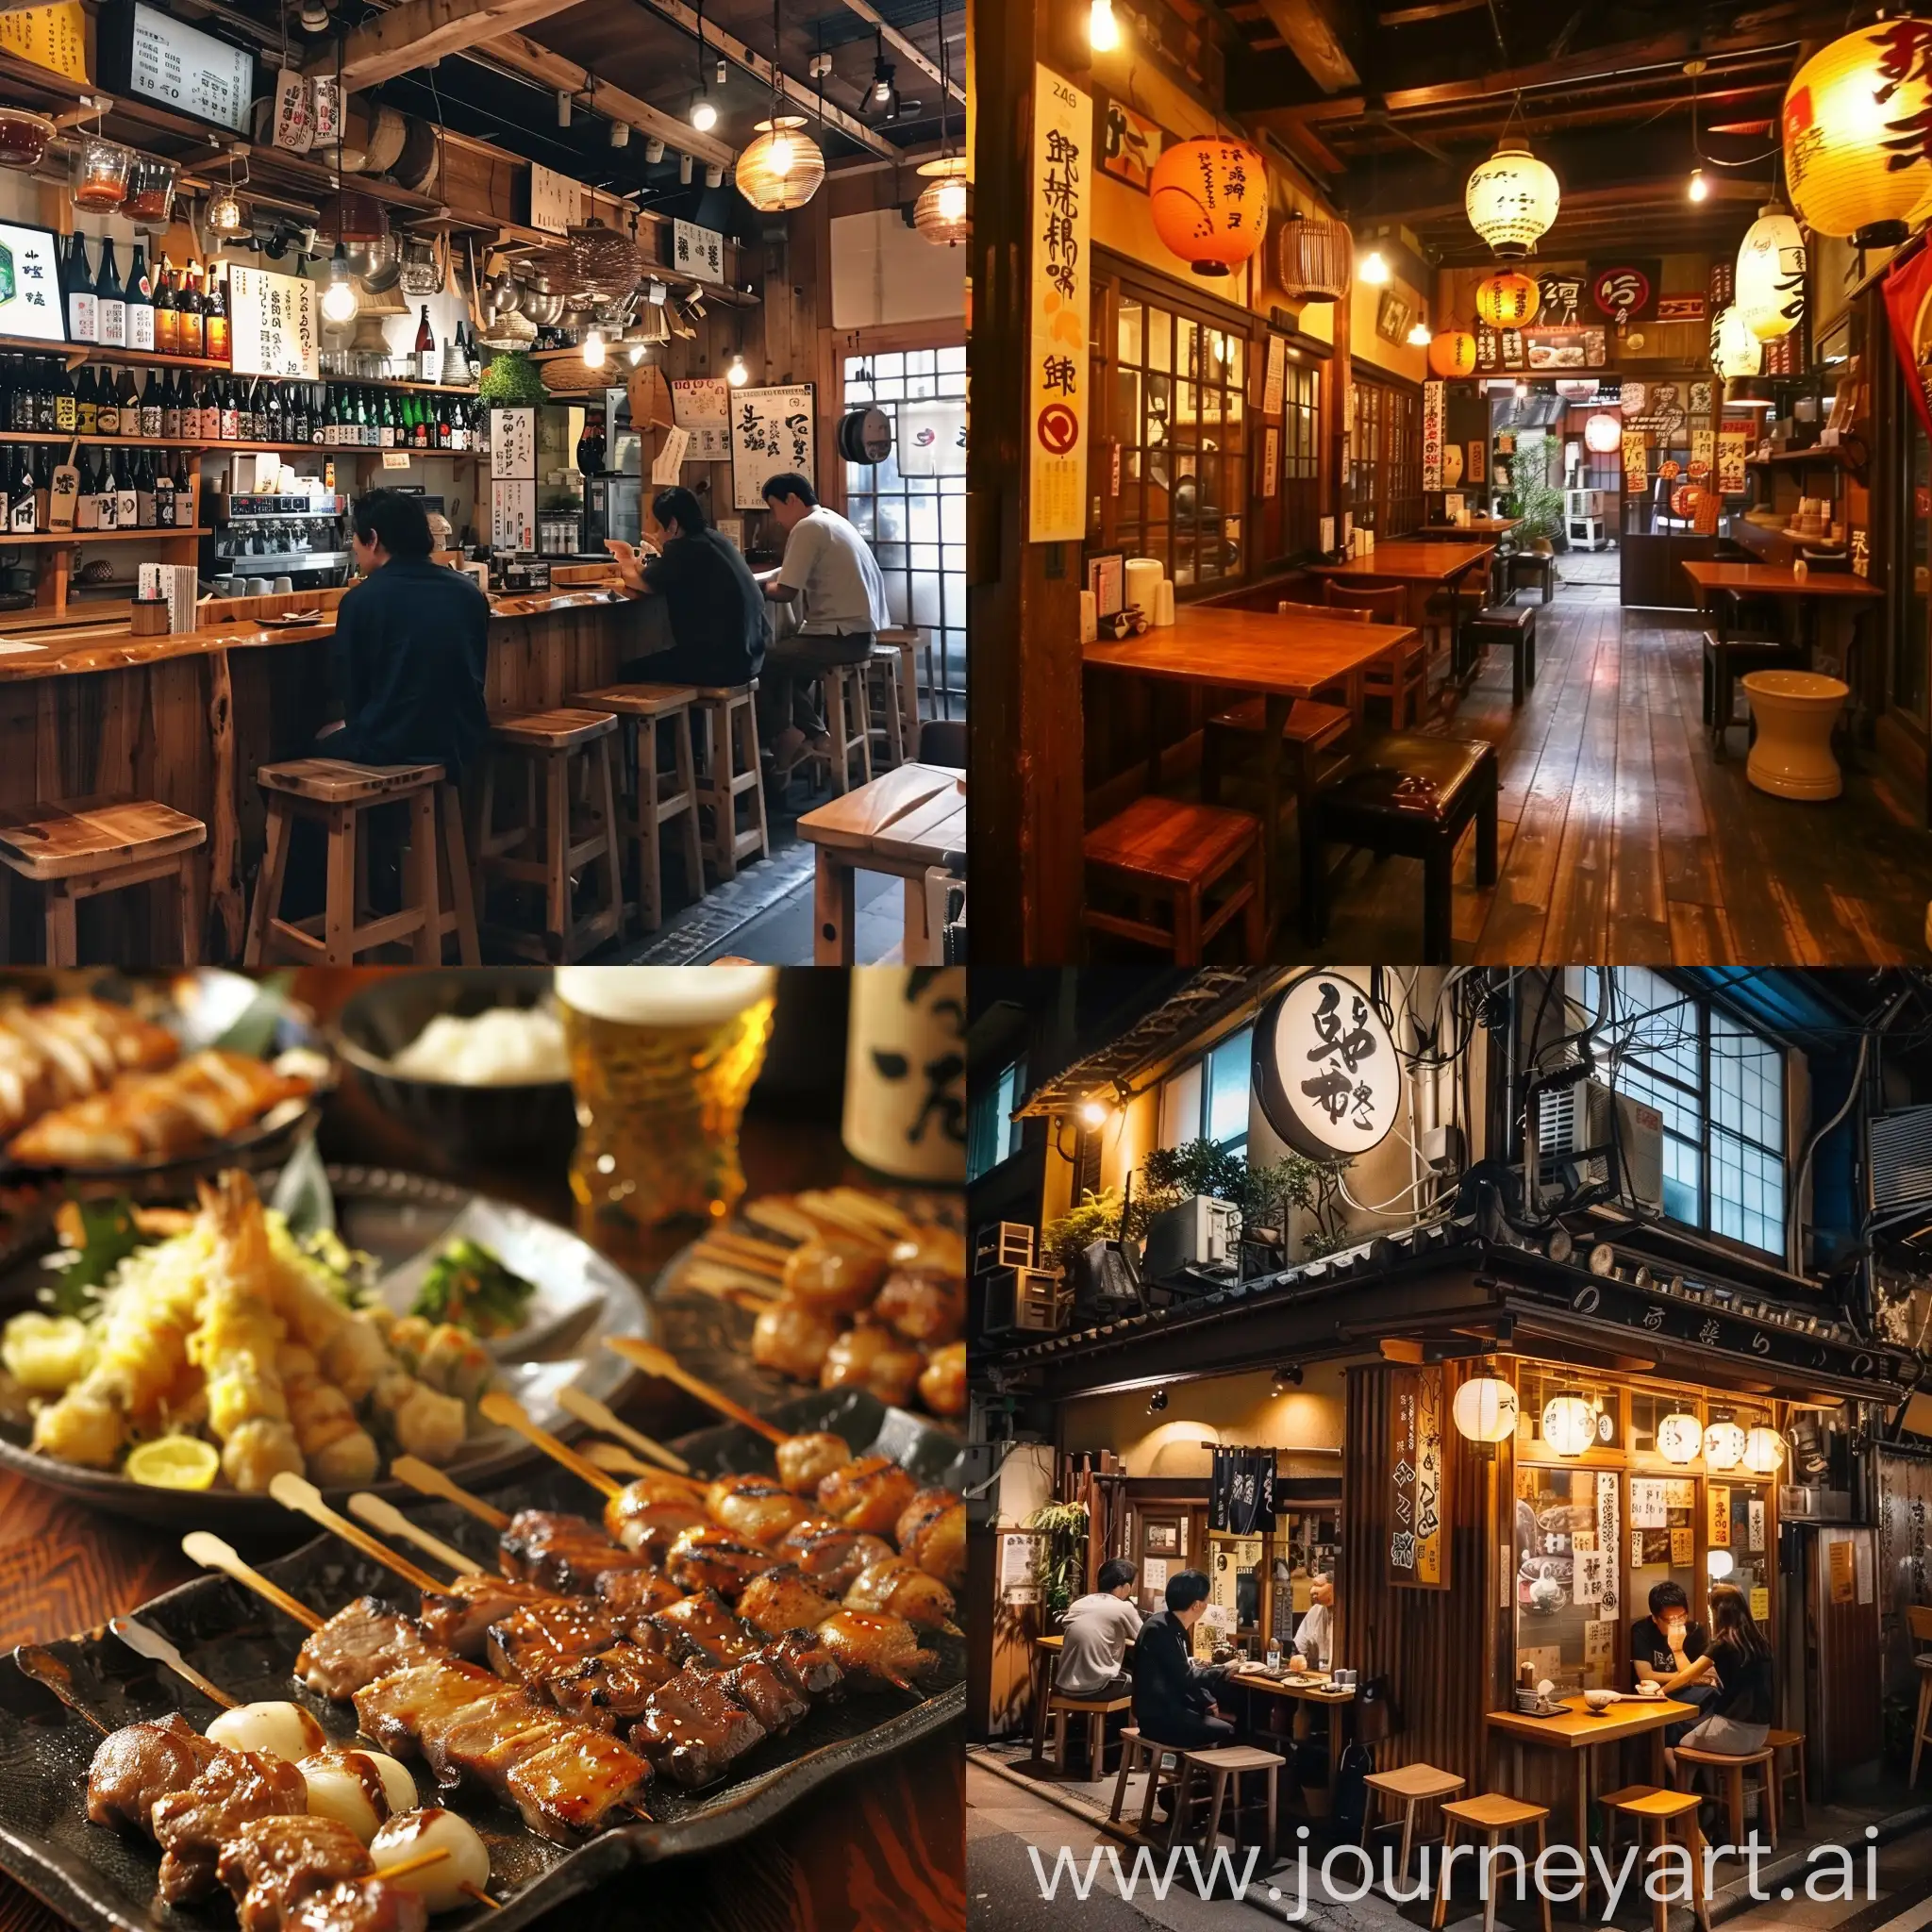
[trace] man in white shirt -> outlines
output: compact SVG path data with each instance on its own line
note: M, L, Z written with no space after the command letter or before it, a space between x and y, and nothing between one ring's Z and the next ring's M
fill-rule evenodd
M807 751L808 735L823 741L823 723L809 707L809 689L818 671L830 664L862 664L870 658L877 632L891 625L882 575L867 541L848 520L820 505L809 478L796 473L781 473L766 480L762 493L774 522L787 535L781 568L761 578L766 597L777 601L803 600L803 614L793 634L779 639L766 653L761 694L770 687L766 723L774 745L774 775L783 777Z
M1332 1576L1319 1573L1311 1580L1311 1606L1296 1628L1293 1641L1294 1650L1312 1669L1326 1670L1333 1667L1332 1610L1335 1595Z
M1131 1562L1115 1558L1103 1565L1096 1579L1097 1591L1072 1602L1061 1623L1062 1647L1054 1674L1053 1690L1062 1694L1086 1699L1124 1696L1131 1693L1132 1679L1124 1673L1124 1657L1141 1631L1142 1618L1133 1601L1135 1571Z

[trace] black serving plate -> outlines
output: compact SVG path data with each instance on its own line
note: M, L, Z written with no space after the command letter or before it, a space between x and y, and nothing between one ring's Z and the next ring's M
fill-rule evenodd
M964 1713L964 1645L940 1636L941 1669L917 1703L897 1692L854 1694L838 1704L820 1704L797 1731L761 1745L727 1782L694 1794L654 1782L645 1800L654 1821L625 1825L571 1851L529 1833L512 1808L462 1807L490 1847L498 1909L438 1918L437 1927L482 1926L507 1932L636 1866L725 1848L761 1829L795 1800L844 1771L877 1761L958 1721ZM85 1775L100 1734L7 1657L0 1660L0 1866L75 1926L144 1932L233 1932L236 1918L225 1894L189 1907L165 1908L154 1889L159 1854L148 1840L90 1824L85 1816ZM188 1662L240 1699L292 1698L308 1707L338 1741L354 1734L354 1712L295 1687L290 1673L303 1631L239 1585L210 1574L151 1601L134 1614L175 1642ZM109 1727L178 1709L204 1726L215 1710L198 1691L99 1630L44 1646L67 1669L75 1699ZM794 1430L834 1427L859 1452L878 1443L929 1481L959 1481L958 1441L849 1390L808 1396L774 1410L774 1420ZM363 1591L409 1601L405 1586L333 1537L325 1536L263 1567L267 1574L319 1611L332 1612ZM567 1472L551 1468L489 1493L501 1507L547 1507L584 1511L595 1499ZM453 1506L423 1503L408 1513L438 1535L494 1568L491 1532ZM754 1462L750 1431L719 1428L683 1439L675 1445L701 1470ZM425 1802L435 1802L431 1776L415 1764Z

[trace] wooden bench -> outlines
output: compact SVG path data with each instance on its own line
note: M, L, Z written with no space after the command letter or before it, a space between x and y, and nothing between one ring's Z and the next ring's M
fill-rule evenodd
M721 880L735 878L741 860L753 856L769 857L770 849L754 695L758 682L755 679L738 687L697 687L693 724L697 769L697 792L704 846ZM744 824L739 823L739 801L749 798ZM704 830L704 814L708 813L710 828Z
M1514 552L1507 560L1508 594L1512 600L1517 591L1526 583L1540 584L1541 591L1541 602L1546 605L1552 600L1556 568L1554 554L1526 551Z
M1468 620L1461 631L1468 663L1459 670L1473 675L1488 646L1495 644L1510 651L1512 660L1512 707L1522 706L1527 689L1533 689L1536 681L1536 608L1506 605L1489 607Z
M1257 963L1265 947L1261 824L1252 814L1149 795L1137 799L1123 811L1086 835L1083 849L1091 884L1113 888L1146 901L1165 900L1170 909L1170 923L1164 926L1144 918L1106 910L1089 902L1081 916L1089 928L1130 939L1170 953L1177 965L1200 965L1205 946L1238 914L1244 917L1243 958ZM1241 880L1217 903L1210 906L1207 897L1216 885L1237 874Z
M0 858L14 874L43 886L44 964L51 968L78 966L77 907L82 900L142 884L172 881L175 898L175 915L182 965L199 964L200 947L195 923L192 854L206 842L208 830L203 822L158 802L116 793L61 800L0 810ZM10 887L0 881L0 953L12 959L7 915Z
M687 893L694 900L705 895L706 886L698 821L697 790L691 712L698 695L694 687L640 684L610 686L573 696L573 706L610 711L619 718L623 740L620 817L623 837L635 849L640 922L644 931L656 931L663 923L663 833L668 828L677 833ZM672 771L660 772L658 762L658 729L661 724L673 733Z

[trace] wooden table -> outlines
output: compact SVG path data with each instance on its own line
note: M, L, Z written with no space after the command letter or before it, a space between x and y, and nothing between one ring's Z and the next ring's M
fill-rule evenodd
M1328 1682L1329 1673L1313 1673L1320 1682L1295 1683L1274 1678L1257 1670L1238 1671L1230 1680L1248 1691L1308 1706L1349 1707L1356 1701L1355 1688L1332 1689ZM1346 1741L1346 1726L1339 1717L1330 1723L1328 1733L1328 1788L1332 1795L1338 1789L1340 1759Z
M1524 1793L1523 1753L1525 1743L1570 1755L1574 1765L1574 1843L1588 1857L1592 1755L1598 1747L1647 1735L1652 1742L1651 1783L1664 1786L1663 1732L1670 1724L1693 1721L1702 1714L1698 1707L1666 1698L1645 1699L1626 1696L1601 1713L1592 1712L1580 1694L1562 1700L1567 1715L1538 1718L1505 1709L1489 1712L1485 1721L1496 1741L1509 1740L1513 1756L1512 1796ZM1579 1903L1587 1906L1590 1886L1587 1875Z
M1511 534L1521 526L1524 519L1502 517L1473 517L1460 524L1426 525L1406 534L1402 541L1467 541L1473 538L1501 538Z
M798 835L815 845L815 963L822 966L854 964L855 873L862 870L900 876L905 882L905 936L902 964L940 964L941 935L932 928L928 914L927 874L968 847L964 774L955 768L905 764L799 818Z
M889 1925L954 1932L964 1923L964 1727L933 1737L883 1763L834 1778L756 1835L716 1854L657 1865L647 1880L653 1911L684 1932L767 1932L775 1924L824 1932ZM0 1646L52 1640L96 1624L200 1574L180 1552L177 1534L92 1512L35 1483L7 1473L0 1487ZM743 1131L742 1158L755 1193L861 1180L840 1144L835 1085L820 1103L755 1101ZM439 1154L376 1108L349 1074L324 1120L323 1145L327 1158L435 1173ZM567 1146L549 1157L462 1174L463 1182L567 1224L577 1222L567 1183ZM617 1932L637 1924L643 1879L636 1872L617 1885L560 1907L535 1923L546 1932ZM663 1440L715 1418L666 1384L640 1381L617 1407L634 1425ZM578 1231L642 1281L690 1237L690 1228L666 1230L620 1246L608 1227L584 1222ZM66 1922L11 1879L0 1874L0 1932L60 1932ZM303 971L296 989L326 1020L366 974ZM231 1539L257 1562L308 1540L306 1525L277 1539Z
M1338 684L1344 688L1348 710L1359 720L1366 666L1414 639L1415 626L1368 624L1293 613L1289 616L1234 608L1181 607L1174 623L1124 641L1091 642L1083 647L1083 666L1193 686L1259 694L1264 698L1263 743L1272 751L1263 760L1265 831L1268 854L1268 918L1274 920L1282 899L1279 877L1280 741L1293 702ZM1158 790L1160 740L1149 715L1149 791Z
M1493 543L1426 540L1410 537L1377 544L1371 552L1335 563L1314 563L1307 568L1317 576L1363 587L1399 583L1408 592L1407 614L1412 625L1420 618L1414 596L1419 590L1425 604L1428 596L1439 591L1450 592L1452 665L1461 666L1459 612L1456 608L1455 592L1465 575L1494 558Z

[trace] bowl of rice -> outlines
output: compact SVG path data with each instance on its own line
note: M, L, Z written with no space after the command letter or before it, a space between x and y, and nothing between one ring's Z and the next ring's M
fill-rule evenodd
M575 1141L575 1122L561 1021L552 993L553 974L546 968L429 972L386 976L363 988L344 1005L337 1024L337 1051L379 1106L424 1140L446 1166L543 1149L560 1163Z

